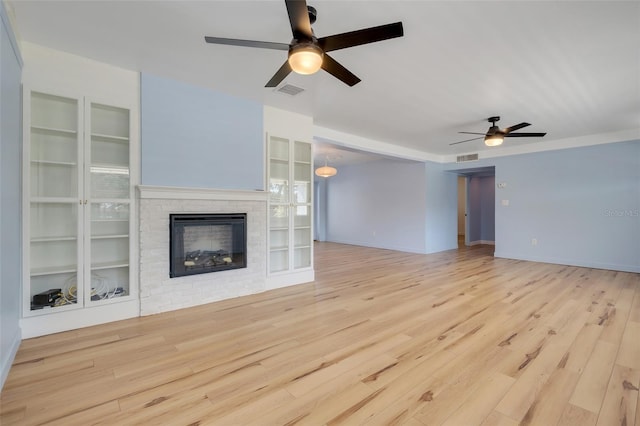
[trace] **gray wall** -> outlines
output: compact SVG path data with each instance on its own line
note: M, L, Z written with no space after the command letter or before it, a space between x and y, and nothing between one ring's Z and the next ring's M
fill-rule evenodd
M426 185L424 164L387 160L358 164L339 168L338 174L327 181L326 212L326 234L327 241L421 253L425 253L426 217ZM455 224L455 209L452 218ZM456 176L452 175L454 184Z
M457 175L443 170L445 165L436 163L427 162L423 165L425 173L425 196L426 207L425 230L425 253L433 253L457 248L458 244L457 239ZM402 211L403 206L399 204L395 207Z
M0 373L0 389L4 383L21 340L19 324L21 300L21 253L22 249L21 234L21 80L22 61L2 2L0 2L0 164Z
M468 183L469 213L469 243L480 242L490 242L495 241L495 178L492 176L471 176Z
M142 73L141 78L141 181L143 185L249 190L264 189L264 155L263 106L256 102L237 98L185 83Z
M443 165L429 162L424 163L388 160L341 167L337 176L330 178L326 185L326 206L327 218L325 222L327 241L421 253L431 253L457 248L457 175L444 170Z

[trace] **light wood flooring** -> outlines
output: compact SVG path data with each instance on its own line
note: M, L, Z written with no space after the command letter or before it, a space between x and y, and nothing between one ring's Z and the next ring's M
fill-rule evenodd
M453 425L640 425L640 274L628 273L492 258L493 247L478 247L428 255L420 255L328 243L316 243L316 282L183 310L77 330L23 341L1 396L0 425L44 424L75 425L289 425L358 424Z

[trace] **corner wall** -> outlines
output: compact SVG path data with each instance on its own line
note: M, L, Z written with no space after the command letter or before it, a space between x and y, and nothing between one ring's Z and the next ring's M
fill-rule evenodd
M419 253L425 253L425 242L427 209L425 167L423 163L413 163L389 160L378 161L347 166L340 168L337 175L331 178L327 185L326 221L327 241ZM451 174L454 184L456 175ZM455 209L452 215L455 223Z
M21 124L21 77L22 59L3 2L0 2L0 84L2 96L0 100L0 390L7 377L22 337L19 324L21 300L22 270L21 254L22 250L21 223L21 167L22 161Z

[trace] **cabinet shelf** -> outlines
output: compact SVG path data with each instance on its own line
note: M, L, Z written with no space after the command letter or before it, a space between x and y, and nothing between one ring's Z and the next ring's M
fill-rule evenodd
M312 247L309 245L296 245L294 248L294 249L299 250L304 249L308 249Z
M31 203L42 204L47 204L51 203L60 204L77 204L80 200L76 197L32 197L30 200Z
M269 250L272 252L277 252L289 250L287 249L290 247L286 246L278 246L276 247L271 247Z
M35 243L59 242L62 241L73 241L77 240L77 236L60 236L56 237L39 237L31 238L30 242Z
M62 265L55 267L39 267L31 269L30 274L32 277L37 276L49 275L69 273L77 273L77 265Z
M289 162L289 160L285 158L277 157L270 157L269 161L282 164L288 164Z
M76 136L78 131L58 128L31 125L31 131L34 132L50 134L68 136Z
M111 172L116 174L120 173L124 174L126 169L127 175L129 172L129 164L121 163L120 164L116 163L112 163L92 162L90 166L90 171L91 168L106 169ZM101 170L98 172L106 172Z
M75 162L51 161L53 160L31 160L32 165L33 164L43 165L60 166L67 166L72 167L77 166L77 163Z
M114 239L118 239L129 238L129 234L116 234L112 235L92 235L91 238L93 240Z
M109 269L120 268L129 267L129 263L128 259L127 259L115 262L98 263L94 264L91 265L91 270L100 270Z
M128 143L129 141L129 137L125 136L121 136L111 135L106 134L92 133L90 138L108 142Z

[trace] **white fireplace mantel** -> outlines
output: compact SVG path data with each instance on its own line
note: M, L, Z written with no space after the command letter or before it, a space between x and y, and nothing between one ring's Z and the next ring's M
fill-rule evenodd
M138 185L139 199L154 199L177 200L207 200L230 201L267 201L268 192L260 190L237 190L217 189L199 188L171 187L147 185Z

